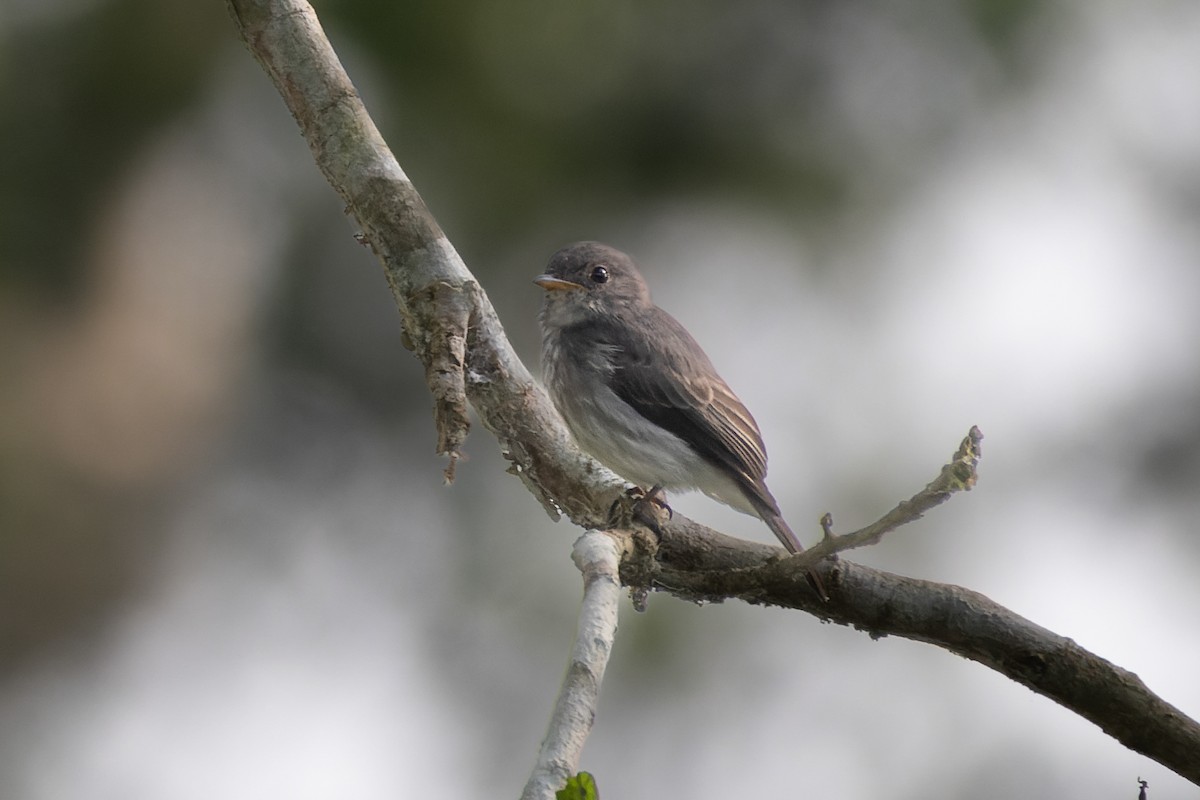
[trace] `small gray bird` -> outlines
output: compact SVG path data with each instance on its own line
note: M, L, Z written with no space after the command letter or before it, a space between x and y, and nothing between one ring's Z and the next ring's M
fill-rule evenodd
M698 490L742 512L762 518L791 554L804 550L798 538L783 519L778 505L765 483L768 457L755 419L719 375L700 346L679 322L655 305L645 282L630 256L604 244L582 241L554 253L545 272L533 281L546 290L540 314L544 379L551 397L581 447L614 472L643 487ZM815 572L810 571L810 581L822 598L828 598Z

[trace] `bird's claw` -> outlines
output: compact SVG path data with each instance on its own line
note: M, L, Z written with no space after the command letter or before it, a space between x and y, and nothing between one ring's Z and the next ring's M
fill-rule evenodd
M633 485L623 495L614 501L609 512L610 522L616 527L622 527L632 522L637 522L644 526L661 538L662 534L661 525L666 521L673 519L673 509L667 504L662 486L654 486L648 491ZM661 519L665 510L666 520Z
M640 497L634 500L632 511L634 519L650 530L661 540L663 533L661 526L664 522L662 515L665 510L667 516L666 520L673 519L673 511L666 502L662 486L655 485L649 491L643 492L639 489Z
M666 511L669 520L673 519L673 510L666 501L663 487L659 485L655 485L647 492L645 492L642 498L642 502L652 503L660 509Z

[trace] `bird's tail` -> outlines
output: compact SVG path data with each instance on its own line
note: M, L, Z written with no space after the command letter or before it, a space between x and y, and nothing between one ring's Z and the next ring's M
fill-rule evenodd
M798 538L778 512L771 509L760 509L759 513L762 519L776 535L786 549L792 554L801 553L804 549ZM828 602L830 598L819 575L814 568L810 567L807 572L807 579L809 583L823 601Z
M761 511L760 516L788 551L793 554L802 552L804 548L795 534L779 514L768 511Z

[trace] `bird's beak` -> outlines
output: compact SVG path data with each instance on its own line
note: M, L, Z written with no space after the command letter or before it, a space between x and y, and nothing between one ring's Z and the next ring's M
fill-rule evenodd
M584 288L581 284L557 278L548 274L542 274L533 280L534 283L544 289L551 291L579 290Z

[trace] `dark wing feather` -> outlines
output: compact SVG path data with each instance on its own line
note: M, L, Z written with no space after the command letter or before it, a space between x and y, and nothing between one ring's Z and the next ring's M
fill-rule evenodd
M641 312L644 317L618 334L605 323L598 323L590 334L614 346L610 362L614 369L609 377L610 387L623 400L643 416L684 440L702 457L734 477L755 505L778 514L778 507L763 483L768 465L761 434L751 414L715 370L706 355L680 323L657 307Z

